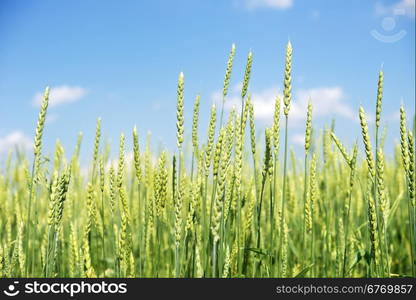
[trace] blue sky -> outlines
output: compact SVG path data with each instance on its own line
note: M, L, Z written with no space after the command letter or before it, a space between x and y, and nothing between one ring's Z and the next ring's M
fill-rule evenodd
M238 89L242 79L248 50L252 50L254 58L250 88L253 98L259 130L270 124L274 97L282 90L285 45L290 38L294 48L293 63L293 103L290 120L291 145L298 148L302 141L306 100L311 96L314 107L314 126L319 130L333 118L337 118L336 133L347 142L353 142L360 134L357 119L358 105L362 104L371 116L374 111L378 72L382 64L385 74L385 83L382 124L388 126L388 142L398 138L398 110L402 100L411 116L415 113L415 28L414 0L371 1L288 0L160 1L101 1L95 0L47 1L2 0L0 4L0 150L2 157L15 143L30 148L38 111L37 97L48 84L52 88L51 105L44 137L46 151L51 153L56 139L60 139L68 154L72 153L78 131L84 131L84 154L90 154L92 148L96 117L103 117L103 136L112 142L114 153L121 131L130 137L132 127L137 124L142 144L148 130L152 132L154 142L175 149L175 126L176 84L179 71L185 74L186 129L190 126L193 101L197 93L201 93L201 137L205 136L206 125L211 104L218 101L218 93L222 88L226 61L232 43L236 44L236 54L227 109L238 100Z

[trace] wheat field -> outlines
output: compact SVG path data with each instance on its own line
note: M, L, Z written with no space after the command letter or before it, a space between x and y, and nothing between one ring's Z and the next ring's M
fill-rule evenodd
M73 149L64 149L57 141L53 157L46 157L41 146L48 106L49 89L45 91L34 136L34 152L28 156L17 150L2 158L0 179L0 277L217 277L230 278L253 277L416 277L416 229L414 116L406 116L405 108L398 106L401 127L392 129L401 140L395 145L384 145L384 136L380 128L384 75L380 70L373 103L365 103L364 107L375 107L376 121L369 125L363 106L356 109L362 131L356 133L357 143L347 147L338 137L334 127L314 128L314 110L312 98L306 112L304 155L297 157L290 149L288 138L292 98L292 46L289 41L286 49L283 79L283 98L276 96L273 122L258 138L249 87L253 54L248 54L241 94L241 109L224 110L235 56L235 45L231 49L225 72L222 105L205 112L199 111L201 96L184 100L185 78L181 72L178 79L176 117L177 149L152 150L150 139L139 135L140 127L120 136L117 160L110 160L110 147L101 140L101 119L97 120L95 140L87 173L80 164L81 133ZM210 115L206 136L199 131L199 113ZM184 111L185 101L188 106L193 102L193 115L185 120ZM125 140L131 139L133 158L126 157ZM385 147L393 147L394 159L387 159L384 154ZM192 151L185 151L185 135L191 136L189 143Z

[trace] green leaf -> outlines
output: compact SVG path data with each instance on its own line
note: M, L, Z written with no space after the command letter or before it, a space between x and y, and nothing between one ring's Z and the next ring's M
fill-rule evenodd
M267 250L266 249L256 248L244 248L244 250L251 251L261 255L268 256L270 256Z
M314 264L313 262L311 265L310 263L310 265L306 267L293 277L296 278L300 278L304 277L309 270Z

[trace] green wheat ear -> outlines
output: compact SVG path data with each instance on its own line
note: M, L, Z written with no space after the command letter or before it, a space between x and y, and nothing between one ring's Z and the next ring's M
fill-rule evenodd
M39 169L41 158L40 160L42 149L42 140L43 132L45 124L46 116L49 100L49 95L50 91L49 87L46 87L41 105L41 106L38 118L34 141L34 149L35 163L34 167L35 173Z
M251 148L253 156L255 156L256 152L256 143L255 132L256 134L254 119L254 107L251 101L251 95L249 95L247 101L248 110L249 118L250 132Z
M289 112L290 108L291 100L292 99L291 90L292 88L291 83L292 77L291 79L292 63L292 50L293 52L292 46L290 40L287 45L286 52L285 70L284 73L284 92L283 90L284 98L284 114L287 116Z
M213 176L215 176L215 178L218 174L218 169L220 162L221 155L224 150L223 149L223 144L225 137L225 135L226 131L224 127L220 129L220 131L215 149L214 153L213 172Z
M359 111L359 115L362 134L363 141L365 149L366 158L369 172L372 178L374 178L375 172L375 166L373 157L372 152L372 147L369 134L367 121L366 118L365 112L362 106L360 106Z
M346 149L342 143L336 136L334 132L331 132L331 136L336 145L340 151L342 155L347 163L348 164L352 163L351 162L348 154Z
M385 175L384 156L383 152L381 148L379 148L377 152L377 179L376 177L377 183L377 187L378 199L380 204L380 208L381 214L383 218L383 226L386 226L389 213L389 206L387 201L388 201L385 188L385 178L384 180Z
M265 150L263 168L263 177L264 179L267 175L272 176L273 171L272 150L272 141L273 129L268 127L265 131Z
M55 212L55 226L58 228L60 224L63 215L64 203L67 198L67 193L70 180L70 177L71 171L70 167L67 167L67 168L64 172L59 181L57 193L57 197L55 203L56 207Z
M200 110L200 102L201 96L199 95L197 95L194 104L193 114L192 125L192 142L193 148L195 153L197 153L199 148L198 131L199 112Z
M244 99L247 93L250 78L252 63L253 59L253 55L251 51L248 54L245 72L244 76L242 89L241 94L241 98Z
M224 197L226 181L227 170L229 166L227 151L220 151L220 159L221 163L219 167L218 174L218 188L217 188L214 200L215 200L214 216L213 217L211 229L214 241L214 243L218 242L219 238L220 238L219 233L220 223L221 219L224 200ZM223 127L220 132L220 136L222 141L224 141L226 132Z
M167 196L168 176L168 171L166 167L166 153L167 152L163 151L160 156L158 160L158 168L156 173L154 185L156 210L156 214L159 218L163 216L163 211L165 207L166 203Z
M120 135L119 152L118 166L117 183L117 184L120 189L124 181L125 160L124 158L125 152L125 137L123 133Z
M235 49L235 44L232 44L227 64L224 81L223 90L223 95L224 99L227 95L228 93L229 84L231 76L234 58L235 57L235 53L236 47Z
M273 122L273 143L275 156L277 157L279 152L280 142L280 110L281 100L279 96L277 96L275 100L275 108Z
M87 187L87 210L88 216L87 223L85 231L85 233L87 236L90 232L92 227L96 224L96 220L95 201L94 188L91 182L88 182Z
M380 123L382 107L383 88L384 80L384 75L383 70L380 70L379 74L378 83L377 93L376 110L376 127L379 127Z
M416 179L415 174L416 176L415 169L415 143L412 131L410 129L407 134L408 138L408 149L409 149L408 153L409 157L408 172L408 178L409 184L408 182L409 190L409 197L411 204L415 210L416 206L415 193Z
M404 109L403 105L401 105L400 110L400 141L401 151L402 161L403 167L406 173L408 172L408 159L409 161L408 146L407 130L406 119L406 113Z
M175 239L175 243L176 247L179 247L181 239L182 233L181 229L182 227L182 216L183 202L184 196L185 198L183 184L181 184L181 189L176 193L178 194L175 203L174 208L175 224L174 222Z
M103 159L102 155L99 160L99 175L100 189L103 194L105 187L105 172Z
M96 131L94 145L93 159L94 163L96 163L98 159L99 146L100 142L101 132L101 118L98 118L96 124Z
M179 75L178 81L177 94L177 111L176 113L177 117L177 121L176 125L177 129L177 144L178 148L181 148L184 140L184 76L182 72Z
M311 144L311 140L312 124L312 105L311 101L308 102L307 111L306 127L305 138L305 151L308 152Z
M208 128L208 139L206 148L205 159L205 168L206 176L208 176L209 169L211 164L213 145L214 145L214 139L216 123L216 108L214 103L211 108L211 112L210 117Z
M228 92L229 86L232 70L235 53L235 46L233 43L232 45L228 60L224 79L222 95L222 101L220 118L220 122L219 126L220 128L222 127L224 108L224 106Z
M134 126L133 131L133 153L135 172L136 178L139 183L141 182L142 175L140 158L140 154L139 139L137 130L136 126Z
M116 199L116 177L113 165L111 165L109 171L109 194L110 200L109 198L111 212L114 214Z
M379 244L377 236L378 229L377 222L376 207L371 189L371 177L368 178L366 196L368 203L368 214L369 228L371 247L371 255L374 261L375 266L378 266L379 262Z

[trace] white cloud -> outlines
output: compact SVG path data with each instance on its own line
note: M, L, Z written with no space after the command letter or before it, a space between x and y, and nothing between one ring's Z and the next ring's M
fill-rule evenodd
M46 122L47 124L51 124L55 122L59 117L59 115L54 113L50 113L46 115Z
M276 9L283 10L287 9L293 6L293 4L294 0L244 0L245 4L248 9L254 9L263 7Z
M313 117L316 118L327 116L338 115L351 120L357 120L356 114L344 100L344 93L342 88L338 86L331 87L321 87L309 89L303 89L296 92L291 104L290 115L290 125L304 124L306 116L307 105L310 98L313 106ZM254 108L255 118L263 122L270 123L273 117L276 96L279 96L283 100L281 91L277 87L272 87L261 91L252 93L251 97ZM234 87L231 94L227 98L225 107L230 110L234 105L238 112L241 108L241 99L239 90ZM216 91L212 96L213 101L218 105L221 103L222 95L221 91Z
M342 88L338 86L332 87L322 87L297 91L290 113L290 118L296 120L304 120L306 113L308 101L311 100L313 107L313 113L314 117L318 117L337 114L346 118L354 120L356 119L356 115L352 109L343 101L344 95Z
M295 134L291 136L291 138L292 142L293 142L298 145L304 145L305 141L305 135L303 134Z
M395 112L391 114L390 114L387 119L393 121L399 121L400 119L400 112Z
M259 92L251 93L251 98L254 108L255 118L265 120L271 119L273 114L276 96L278 95L281 96L281 92L276 88L270 88ZM234 106L238 111L241 110L241 98L240 94L241 88L241 84L237 84L232 90L232 93L226 98L225 108L229 110ZM216 104L219 108L222 100L222 92L217 90L212 96L213 100Z
M17 130L12 132L4 137L0 137L0 153L4 153L17 146L23 148L21 149L27 150L31 149L33 145L32 139L28 137L22 132Z
M57 106L65 103L69 103L78 101L84 97L87 91L83 88L78 86L71 86L63 85L61 86L53 87L50 89L49 102L49 107ZM39 92L33 97L33 104L38 106L42 103L43 93Z
M118 170L118 160L119 162L118 155L114 157L110 157L105 166L106 171L110 171L109 170L112 165L114 169L117 170ZM127 152L126 152L124 157L126 165L130 165L133 163L134 157L134 153L133 151L129 151Z
M400 0L395 4L386 6L381 3L376 3L375 7L375 11L377 15L384 16L388 15L397 16L405 15L411 18L415 18L415 0Z

